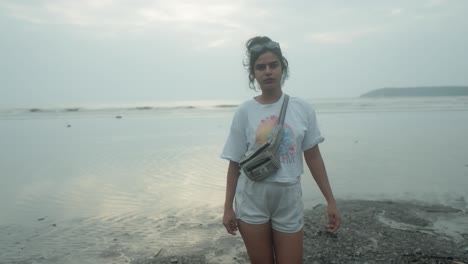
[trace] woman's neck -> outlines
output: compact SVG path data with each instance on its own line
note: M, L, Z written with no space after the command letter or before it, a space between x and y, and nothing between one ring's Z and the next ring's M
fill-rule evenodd
M262 94L258 96L255 98L257 102L258 102L261 104L271 104L276 102L281 98L282 94L282 90L280 89L274 89L276 90L268 91L262 91Z

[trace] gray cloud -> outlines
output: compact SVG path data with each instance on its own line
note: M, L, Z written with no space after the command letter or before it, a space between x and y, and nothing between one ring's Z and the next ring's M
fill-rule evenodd
M384 86L468 84L468 77L464 72L468 67L468 56L465 48L468 44L468 32L465 16L468 6L466 1L363 1L225 1L206 0L202 1L131 1L116 0L62 1L43 0L0 3L0 28L2 35L0 46L1 91L0 107L58 105L178 100L241 99L252 95L247 86L247 78L242 65L245 41L255 35L267 35L281 42L284 53L290 61L291 77L285 84L291 94L308 97L342 97L357 96L366 91Z

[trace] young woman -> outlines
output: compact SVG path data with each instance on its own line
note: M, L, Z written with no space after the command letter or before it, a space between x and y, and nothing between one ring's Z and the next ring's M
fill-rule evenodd
M281 168L273 175L261 181L252 181L241 172L239 161L257 145L265 142L278 119L284 97L282 85L288 76L288 61L283 56L279 44L266 37L254 37L246 42L247 54L247 64L249 75L249 86L256 91L255 81L260 88L261 94L241 104L234 115L229 135L224 147L221 157L229 161L223 223L228 233L235 235L238 229L245 244L251 263L283 263L287 264L302 263L303 245L303 212L302 193L300 179L303 172L303 158L328 204L329 232L336 232L340 224L340 218L318 145L323 139L318 128L315 113L311 106L303 100L295 97L290 97L284 124L284 132L280 149Z

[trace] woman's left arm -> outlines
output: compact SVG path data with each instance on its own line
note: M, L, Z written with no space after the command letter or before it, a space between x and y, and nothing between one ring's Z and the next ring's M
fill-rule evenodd
M327 226L330 232L336 232L340 225L340 218L335 199L329 182L323 159L319 149L318 145L317 145L305 151L304 152L304 157L307 165L312 175L320 190L324 196L326 200L328 205L327 207L329 222Z

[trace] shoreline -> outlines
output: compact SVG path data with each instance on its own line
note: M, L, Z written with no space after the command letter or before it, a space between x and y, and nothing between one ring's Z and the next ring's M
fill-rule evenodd
M222 207L216 207L206 211L194 209L190 212L182 212L177 215L156 218L145 216L114 217L104 221L88 218L59 222L54 219L35 219L35 225L31 229L22 231L22 226L1 226L0 235L8 238L0 249L0 264L27 264L31 263L46 264L92 264L96 263L111 264L154 264L161 263L182 264L193 263L233 264L250 263L240 234L234 236L227 234L221 223ZM304 245L303 264L347 263L363 263L435 263L468 264L468 210L464 198L460 198L460 203L453 207L436 204L425 204L414 201L358 200L337 200L342 220L341 226L336 234L329 234L324 230L327 222L326 205L320 204L305 211L304 222Z
M353 200L337 200L342 220L341 229L335 234L325 233L326 215L326 209L325 205L319 205L310 210L305 210L304 241L304 250L303 263L319 264L324 263L450 263L455 264L468 263L468 212L458 209L441 205L422 205L409 202ZM209 245L200 245L185 254L174 254L161 248L153 257L131 260L131 264L175 263L179 264L192 263L198 264L205 263L250 263L239 235L233 237L226 234Z

